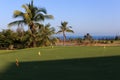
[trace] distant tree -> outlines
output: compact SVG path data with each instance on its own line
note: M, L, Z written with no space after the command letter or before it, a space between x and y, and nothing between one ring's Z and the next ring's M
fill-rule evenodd
M44 25L40 28L39 32L40 38L40 42L41 46L49 46L55 42L57 40L53 37L52 36L54 33L55 35L55 29L52 27L50 27L50 24L46 24L44 27Z
M13 49L14 47L14 42L17 38L17 34L11 30L9 29L7 30L3 30L0 35L0 39L2 47L10 49Z
M92 36L88 33L85 35L84 36L84 40L89 40L89 41L93 40Z
M75 32L71 29L72 27L71 26L67 26L68 22L64 21L65 22L61 22L61 26L59 26L60 30L56 33L63 33L63 45L64 45L66 40L66 36L65 32L69 32L73 33Z
M120 40L120 36L116 35L118 36L115 36L115 40Z
M33 0L31 2L31 3L23 5L22 6L25 10L25 12L19 11L20 10L15 10L14 13L13 17L16 18L21 18L21 20L19 20L9 23L8 26L18 25L19 24L23 24L28 25L30 30L32 34L33 39L32 42L33 40L32 44L33 42L33 47L37 46L36 45L35 39L36 35L35 37L36 31L36 29L39 29L36 27L40 27L37 25L39 24L38 21L44 21L46 19L53 19L53 16L51 15L47 15L47 12L45 8L39 8L35 6L34 7Z

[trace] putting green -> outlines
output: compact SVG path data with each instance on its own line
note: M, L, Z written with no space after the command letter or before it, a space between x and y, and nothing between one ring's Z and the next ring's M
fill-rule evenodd
M53 48L49 47L35 48L16 50L11 51L7 50L1 50L0 53L0 80L42 80L49 80L47 79L54 80L97 80L117 80L119 79L119 75L120 69L119 70L120 64L120 47L80 47L68 46L64 47L63 46L59 47L55 47ZM19 66L16 66L16 61L18 65L19 63Z

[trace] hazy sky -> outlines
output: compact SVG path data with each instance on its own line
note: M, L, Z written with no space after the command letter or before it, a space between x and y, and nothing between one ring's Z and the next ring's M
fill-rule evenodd
M54 15L54 20L46 20L45 23L51 23L51 26L55 27L57 29L61 22L62 21L66 21L69 23L68 25L72 26L73 30L74 30L76 35L81 35L87 33L89 33L93 35L113 35L120 34L120 0L34 0L34 4L37 6L41 7L45 7L47 10L48 14L50 14ZM24 4L28 3L32 0L0 0L0 29L5 29L7 28L7 24L12 21L16 20L18 19L13 19L12 17L14 10L20 10L24 11L25 10L21 7L23 3Z

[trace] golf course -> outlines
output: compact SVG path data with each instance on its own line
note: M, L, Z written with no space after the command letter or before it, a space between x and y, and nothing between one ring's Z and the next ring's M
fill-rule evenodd
M106 47L100 46L102 47L92 46L55 46L53 47L45 47L29 48L18 50L0 50L0 80L118 80L120 79L119 75L120 69L120 47Z
M120 0L53 0L0 0L1 5L0 6L1 15L0 16L0 73L0 80L120 80Z

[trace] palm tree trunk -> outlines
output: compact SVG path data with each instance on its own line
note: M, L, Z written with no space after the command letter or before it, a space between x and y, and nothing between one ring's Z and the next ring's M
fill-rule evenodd
M65 32L63 32L63 45L65 45L66 37Z
M33 22L30 22L32 23L28 26L30 26L30 31L31 29L33 39L32 42L32 47L36 47L36 43L35 38L36 38L35 35L36 37L35 32L36 32L35 27Z

